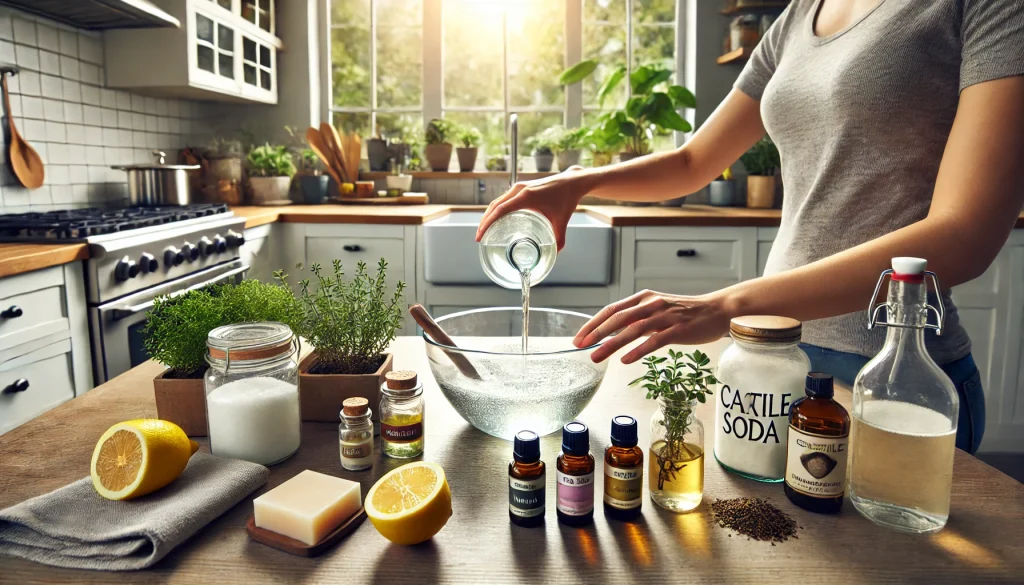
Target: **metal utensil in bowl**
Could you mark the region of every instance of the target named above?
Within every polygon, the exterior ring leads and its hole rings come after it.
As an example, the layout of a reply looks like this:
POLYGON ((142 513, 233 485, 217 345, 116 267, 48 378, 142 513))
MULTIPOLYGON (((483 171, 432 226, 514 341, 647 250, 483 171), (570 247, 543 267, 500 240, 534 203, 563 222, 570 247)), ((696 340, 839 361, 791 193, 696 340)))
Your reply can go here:
POLYGON ((129 199, 131 206, 141 206, 186 205, 192 201, 187 171, 200 169, 200 165, 178 165, 166 164, 166 154, 161 151, 152 151, 157 161, 153 163, 113 166, 113 169, 127 171, 129 199))

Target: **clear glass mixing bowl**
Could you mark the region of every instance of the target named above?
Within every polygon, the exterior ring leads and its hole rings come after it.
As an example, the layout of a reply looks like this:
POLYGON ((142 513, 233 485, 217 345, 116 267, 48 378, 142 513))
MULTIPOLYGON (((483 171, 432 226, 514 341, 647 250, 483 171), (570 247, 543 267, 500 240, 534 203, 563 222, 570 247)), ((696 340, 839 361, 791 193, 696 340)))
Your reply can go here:
POLYGON ((452 339, 458 348, 441 344, 423 332, 431 371, 443 394, 462 417, 479 430, 510 441, 519 430, 531 430, 543 436, 555 431, 576 418, 594 396, 606 372, 607 361, 595 365, 589 355, 598 345, 577 349, 571 342, 581 326, 591 319, 589 315, 554 309, 531 308, 529 318, 529 354, 521 353, 522 311, 518 306, 466 311, 438 318, 437 323, 452 339))

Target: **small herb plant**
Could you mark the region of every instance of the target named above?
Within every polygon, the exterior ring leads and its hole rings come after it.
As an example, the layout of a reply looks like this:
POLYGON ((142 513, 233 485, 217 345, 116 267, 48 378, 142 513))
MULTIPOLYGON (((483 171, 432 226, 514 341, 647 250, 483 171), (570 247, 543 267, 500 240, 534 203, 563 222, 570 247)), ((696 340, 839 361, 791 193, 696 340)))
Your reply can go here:
POLYGON ((239 140, 217 137, 212 140, 208 145, 205 151, 206 158, 211 159, 241 158, 243 150, 242 144, 239 140))
POLYGON ((482 139, 482 135, 478 129, 470 127, 460 128, 457 134, 457 140, 462 148, 477 148, 480 146, 482 139))
POLYGON ((775 171, 781 164, 780 156, 776 146, 771 139, 766 136, 751 147, 748 151, 741 156, 741 160, 749 175, 766 176, 774 175, 775 171))
POLYGON ((252 176, 267 177, 292 176, 297 172, 291 154, 285 146, 272 146, 268 143, 262 146, 252 147, 247 156, 247 165, 252 176))
POLYGON ((428 123, 425 134, 425 139, 427 144, 444 144, 449 143, 457 131, 456 125, 449 120, 435 118, 428 123))
POLYGON ((533 155, 550 155, 554 153, 553 148, 555 144, 554 138, 550 132, 544 131, 528 138, 525 143, 527 147, 531 151, 533 155))
POLYGON ((322 171, 322 167, 320 159, 311 149, 306 148, 299 151, 299 158, 298 173, 308 175, 320 175, 322 171))
POLYGON ((707 386, 719 383, 708 366, 711 358, 699 350, 687 354, 669 349, 669 357, 648 356, 642 361, 648 369, 646 374, 631 382, 630 386, 641 384, 647 391, 647 399, 660 400, 663 416, 661 423, 665 429, 665 446, 655 454, 659 468, 658 489, 664 489, 664 482, 674 479, 676 473, 684 468, 696 455, 685 442, 696 401, 704 404, 707 396, 713 393, 707 386))
MULTIPOLYGON (((307 278, 301 281, 299 298, 303 314, 297 330, 316 350, 317 358, 309 372, 316 374, 365 374, 375 372, 384 361, 384 352, 393 340, 402 324, 404 282, 399 282, 393 292, 389 290, 386 280, 387 262, 381 257, 375 275, 370 275, 364 262, 358 262, 354 277, 346 280, 340 260, 333 260, 333 274, 323 274, 320 264, 312 264, 311 270, 316 280, 315 289, 307 278)), ((274 274, 283 285, 287 285, 287 275, 280 271, 274 274)))

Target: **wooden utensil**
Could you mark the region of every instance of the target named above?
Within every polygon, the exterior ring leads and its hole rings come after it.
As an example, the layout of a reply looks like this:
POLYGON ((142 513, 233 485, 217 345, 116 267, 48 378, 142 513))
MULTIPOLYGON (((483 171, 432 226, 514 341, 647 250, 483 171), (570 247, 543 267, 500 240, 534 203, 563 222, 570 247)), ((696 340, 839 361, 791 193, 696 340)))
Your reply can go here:
MULTIPOLYGON (((423 306, 418 303, 410 307, 409 312, 418 325, 436 342, 454 348, 458 347, 442 328, 435 322, 423 306)), ((482 380, 478 372, 465 355, 459 352, 454 352, 443 350, 462 374, 469 378, 477 380, 482 380)))
POLYGON ((340 138, 336 129, 325 121, 320 127, 320 132, 323 137, 325 142, 329 147, 337 163, 337 167, 342 177, 348 182, 353 183, 358 180, 358 176, 353 176, 352 170, 347 168, 344 157, 340 138))
POLYGON ((325 143, 321 134, 316 128, 311 127, 306 130, 305 138, 311 149, 318 157, 324 165, 329 176, 335 180, 339 187, 343 182, 335 167, 333 157, 329 154, 328 147, 325 143))
POLYGON ((361 156, 361 140, 359 134, 353 133, 351 134, 346 134, 344 138, 343 149, 345 153, 345 157, 346 166, 350 171, 356 175, 355 179, 358 180, 358 176, 361 156))
POLYGON ((306 557, 314 557, 320 555, 358 527, 366 518, 365 508, 360 508, 358 512, 344 522, 337 528, 326 536, 319 542, 313 545, 308 545, 303 542, 256 526, 254 516, 249 517, 246 524, 246 530, 252 539, 266 545, 294 555, 306 557))
POLYGON ((45 177, 44 165, 39 155, 18 132, 13 119, 9 96, 7 73, 0 73, 5 108, 6 108, 10 137, 9 154, 13 172, 21 184, 28 189, 36 189, 43 185, 45 177))

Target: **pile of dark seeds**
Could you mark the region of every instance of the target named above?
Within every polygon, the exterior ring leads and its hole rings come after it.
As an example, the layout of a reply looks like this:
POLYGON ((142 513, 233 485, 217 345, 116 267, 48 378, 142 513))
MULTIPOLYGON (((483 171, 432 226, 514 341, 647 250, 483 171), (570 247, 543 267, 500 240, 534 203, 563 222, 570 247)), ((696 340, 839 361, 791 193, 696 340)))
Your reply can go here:
POLYGON ((795 520, 763 499, 737 498, 735 499, 718 499, 711 504, 711 510, 715 520, 721 527, 728 528, 755 540, 765 541, 782 542, 791 537, 796 538, 797 525, 795 520))

